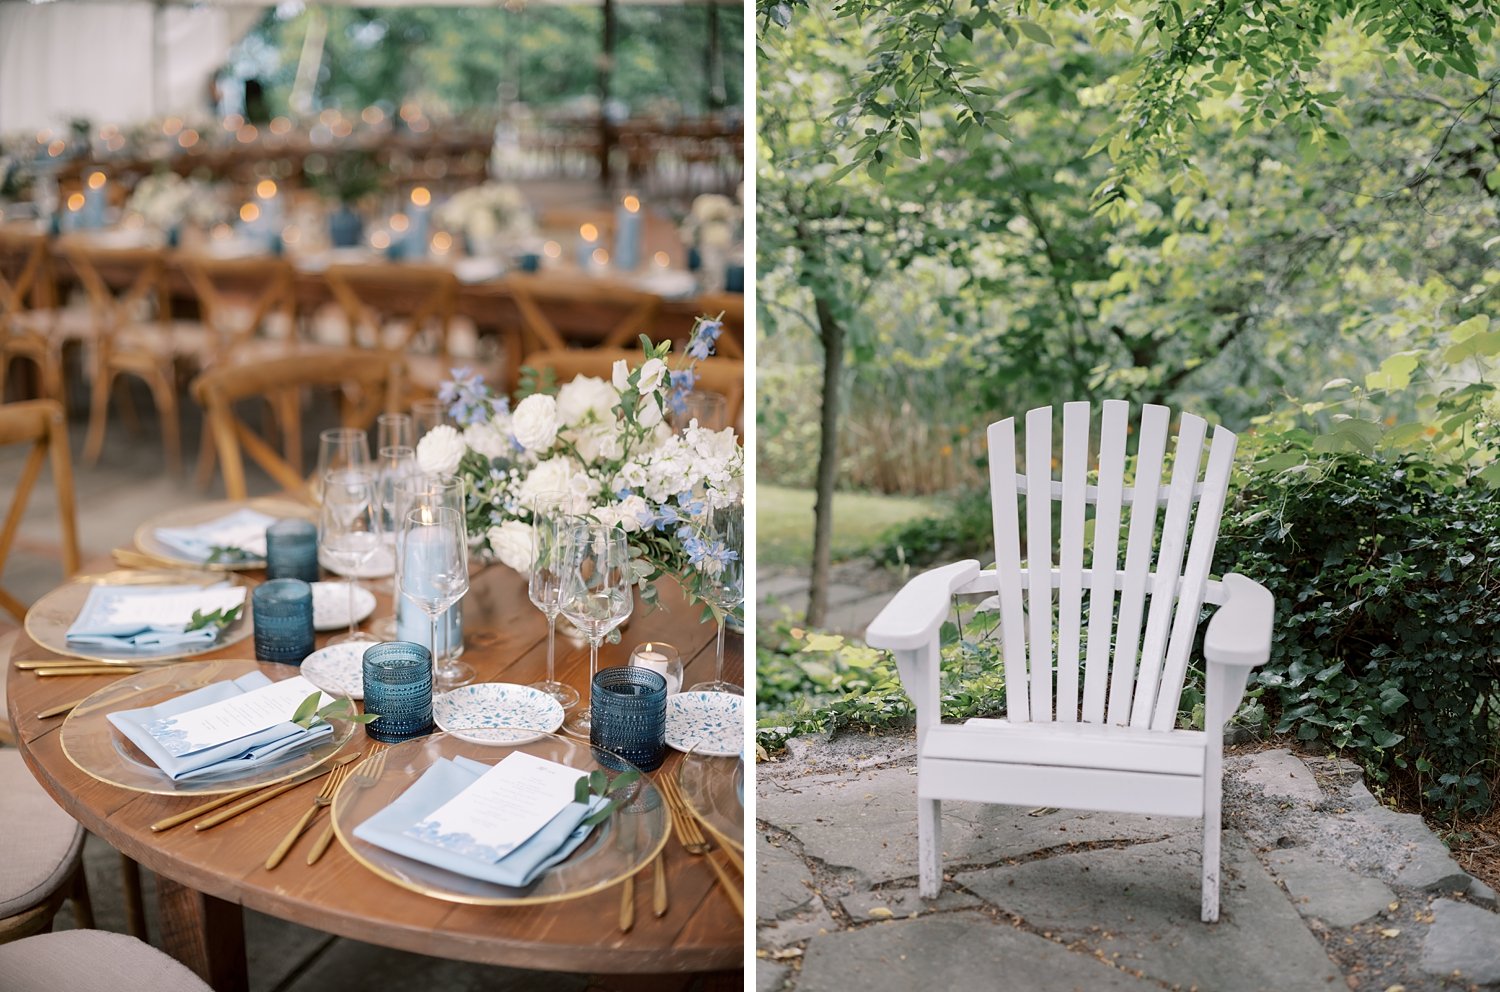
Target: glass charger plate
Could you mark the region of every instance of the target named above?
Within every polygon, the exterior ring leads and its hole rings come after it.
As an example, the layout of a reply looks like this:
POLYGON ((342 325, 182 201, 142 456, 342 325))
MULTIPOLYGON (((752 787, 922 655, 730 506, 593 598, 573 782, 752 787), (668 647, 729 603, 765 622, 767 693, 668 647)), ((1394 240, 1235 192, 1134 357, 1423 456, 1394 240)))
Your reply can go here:
MULTIPOLYGON (((440 758, 462 757, 492 765, 498 760, 496 747, 464 741, 451 734, 440 733, 392 746, 385 754, 385 763, 373 780, 356 770, 335 795, 331 813, 337 837, 354 858, 381 877, 410 890, 452 902, 481 905, 516 905, 550 903, 581 897, 614 886, 649 863, 666 843, 668 819, 660 793, 645 775, 617 795, 623 799, 612 812, 565 861, 548 869, 528 887, 514 888, 474 879, 383 850, 353 835, 358 826, 397 798, 440 758)), ((578 768, 580 775, 602 769, 588 743, 549 734, 504 750, 521 752, 578 768)))
POLYGON ((252 634, 251 597, 247 593, 241 616, 227 627, 214 642, 187 646, 177 645, 152 649, 122 651, 96 646, 69 644, 66 635, 95 586, 141 587, 175 585, 195 585, 208 586, 227 581, 246 586, 246 580, 220 572, 196 570, 119 570, 106 573, 79 577, 45 595, 28 610, 24 624, 28 636, 40 646, 55 653, 111 664, 151 663, 192 657, 216 651, 244 640, 252 634))
POLYGON ((718 757, 687 754, 679 768, 677 781, 683 795, 704 825, 722 842, 742 851, 744 844, 744 811, 741 797, 743 788, 743 763, 740 758, 718 757))
POLYGON ((139 525, 133 537, 137 550, 152 556, 194 567, 218 571, 229 571, 262 568, 265 563, 263 559, 207 564, 193 559, 159 539, 155 531, 161 527, 193 527, 225 516, 237 510, 248 508, 279 518, 299 518, 316 522, 316 511, 311 507, 288 500, 263 498, 246 500, 222 500, 174 510, 156 516, 139 525))
POLYGON ((333 735, 310 747, 293 751, 248 773, 174 782, 106 719, 109 712, 151 706, 218 681, 231 680, 259 670, 275 682, 298 675, 297 667, 249 660, 218 660, 170 666, 126 676, 90 696, 70 713, 60 730, 63 752, 75 766, 95 779, 134 791, 165 795, 214 795, 288 780, 329 760, 350 737, 356 725, 347 720, 332 719, 333 735))

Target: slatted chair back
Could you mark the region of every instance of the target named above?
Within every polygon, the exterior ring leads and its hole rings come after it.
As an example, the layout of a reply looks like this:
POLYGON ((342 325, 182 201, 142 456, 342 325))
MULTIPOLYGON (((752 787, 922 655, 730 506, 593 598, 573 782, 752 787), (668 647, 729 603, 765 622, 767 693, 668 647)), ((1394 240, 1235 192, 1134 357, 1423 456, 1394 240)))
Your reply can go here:
POLYGON ((448 356, 448 333, 453 319, 459 283, 451 270, 442 266, 405 264, 331 266, 326 273, 326 281, 350 328, 350 345, 406 352, 418 345, 418 336, 434 338, 424 350, 448 356))
POLYGON ((295 269, 284 259, 226 258, 184 253, 178 256, 177 262, 187 278, 198 300, 201 321, 216 340, 220 358, 231 357, 273 324, 290 332, 295 318, 295 269))
POLYGON ((294 493, 305 493, 307 484, 300 467, 291 464, 235 414, 234 403, 259 396, 275 407, 284 395, 310 388, 333 390, 339 403, 341 425, 367 429, 380 413, 393 409, 401 387, 400 361, 389 352, 351 350, 320 352, 316 358, 293 356, 260 362, 215 366, 197 377, 192 384, 193 395, 205 410, 220 458, 227 496, 232 499, 248 498, 242 452, 249 455, 277 484, 294 493))
POLYGON ((1190 651, 1199 622, 1236 444, 1235 434, 1220 426, 1211 431, 1203 418, 1183 414, 1173 435, 1169 409, 1147 404, 1133 426, 1125 401, 1105 401, 1095 430, 1088 402, 1062 406, 1060 446, 1054 434, 1054 408, 1029 410, 1024 419, 1024 447, 1018 447, 1016 418, 1001 420, 988 428, 994 538, 1009 720, 1016 722, 1081 722, 1169 730, 1175 726, 1190 651), (1133 479, 1127 479, 1127 447, 1132 434, 1136 439, 1133 479))
MULTIPOLYGON (((81 563, 76 524, 75 496, 65 415, 61 404, 48 398, 0 405, 0 446, 30 443, 31 449, 22 468, 0 535, 0 572, 4 568, 18 534, 29 498, 44 463, 50 460, 58 504, 65 576, 71 576, 79 570, 81 563)), ((20 621, 24 620, 28 606, 10 592, 0 587, 0 607, 20 621)))
POLYGON ((9 318, 24 311, 42 290, 47 267, 48 243, 45 234, 38 232, 0 232, 0 331, 4 330, 9 318))
POLYGON ((574 343, 613 348, 629 347, 641 334, 651 330, 660 306, 660 297, 628 288, 580 280, 561 281, 516 274, 506 280, 506 286, 521 317, 523 332, 523 348, 527 355, 537 351, 562 351, 574 343))
POLYGON ((111 332, 133 323, 144 323, 154 319, 164 323, 169 317, 164 289, 165 267, 163 254, 156 248, 123 248, 92 245, 85 239, 64 239, 60 244, 61 253, 66 257, 84 290, 101 333, 99 343, 101 357, 107 354, 113 342, 111 332), (113 282, 105 277, 105 272, 114 278, 113 282))
MULTIPOLYGON (((639 365, 643 356, 642 351, 617 348, 590 348, 551 350, 536 352, 526 358, 526 366, 539 371, 550 371, 556 383, 565 383, 580 375, 597 377, 610 381, 615 360, 624 360, 631 365, 639 365)), ((695 388, 718 393, 725 397, 729 423, 738 423, 742 409, 745 369, 742 361, 715 356, 696 364, 697 380, 695 388)))

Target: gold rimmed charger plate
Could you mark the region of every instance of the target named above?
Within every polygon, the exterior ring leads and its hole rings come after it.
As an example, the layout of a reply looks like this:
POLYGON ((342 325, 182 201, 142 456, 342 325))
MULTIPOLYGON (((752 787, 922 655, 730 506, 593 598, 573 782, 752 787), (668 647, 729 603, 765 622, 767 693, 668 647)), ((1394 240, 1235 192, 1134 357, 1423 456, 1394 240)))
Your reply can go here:
POLYGON ((282 782, 329 761, 349 739, 356 725, 350 720, 332 719, 333 735, 314 746, 287 754, 278 760, 234 776, 173 781, 106 719, 110 713, 160 704, 172 698, 219 681, 232 680, 259 670, 275 682, 299 674, 298 667, 250 660, 219 660, 169 666, 129 675, 94 693, 72 710, 59 732, 64 755, 79 769, 95 779, 133 791, 164 795, 215 795, 282 782))
POLYGON ((28 610, 24 623, 27 636, 41 647, 58 654, 85 659, 108 665, 131 666, 189 658, 213 652, 240 642, 252 634, 251 597, 247 591, 241 615, 212 642, 188 646, 176 645, 153 651, 112 652, 106 648, 70 644, 65 635, 78 616, 91 590, 97 586, 134 587, 189 585, 212 586, 226 581, 248 587, 248 580, 221 572, 184 569, 141 570, 126 569, 78 577, 46 594, 28 610))
POLYGON ((241 509, 253 509, 277 518, 298 518, 316 522, 316 510, 307 505, 284 499, 258 498, 246 500, 221 500, 165 512, 149 519, 138 527, 133 538, 136 549, 142 553, 189 567, 223 572, 262 568, 266 564, 262 558, 247 561, 206 564, 189 558, 157 537, 155 532, 162 527, 191 527, 211 522, 241 509))
MULTIPOLYGON (((445 732, 395 745, 385 752, 385 764, 373 781, 361 776, 359 766, 340 788, 333 801, 332 818, 337 838, 356 860, 376 874, 404 888, 438 899, 465 904, 507 906, 554 903, 578 898, 615 886, 650 863, 667 842, 668 815, 660 793, 645 775, 620 793, 623 799, 612 812, 566 860, 544 871, 529 887, 514 888, 474 879, 384 850, 355 836, 356 828, 407 790, 439 759, 462 757, 493 766, 497 761, 497 747, 464 741, 445 732)), ((518 751, 578 768, 580 776, 601 768, 589 743, 547 733, 539 738, 503 749, 507 753, 518 751)))
POLYGON ((743 778, 743 762, 737 757, 706 756, 688 753, 678 769, 677 785, 701 823, 722 843, 743 851, 744 843, 744 810, 739 795, 743 778))

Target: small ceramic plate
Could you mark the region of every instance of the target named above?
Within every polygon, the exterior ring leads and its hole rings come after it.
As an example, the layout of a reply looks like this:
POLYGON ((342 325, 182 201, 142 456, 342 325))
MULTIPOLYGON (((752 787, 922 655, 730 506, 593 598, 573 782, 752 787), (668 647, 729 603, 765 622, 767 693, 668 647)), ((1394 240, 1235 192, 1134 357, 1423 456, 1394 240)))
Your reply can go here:
POLYGON ((700 755, 723 756, 737 756, 743 751, 743 696, 728 693, 696 691, 674 694, 667 698, 666 727, 666 743, 675 749, 700 755))
MULTIPOLYGON (((388 577, 394 575, 394 557, 390 548, 383 545, 376 550, 373 556, 353 573, 354 577, 360 579, 371 579, 388 577)), ((352 574, 336 566, 320 550, 319 563, 326 570, 334 574, 346 576, 352 574)))
POLYGON ((480 744, 506 746, 529 742, 554 731, 562 724, 564 713, 561 703, 546 693, 529 686, 505 683, 479 683, 464 686, 433 697, 433 717, 440 729, 464 740, 480 744))
MULTIPOLYGON (((315 582, 311 583, 315 630, 322 632, 346 629, 351 621, 348 615, 349 582, 315 582)), ((376 602, 374 594, 361 586, 354 589, 354 623, 361 623, 373 613, 376 602)))
POLYGON ((328 646, 307 657, 301 665, 301 673, 318 688, 335 695, 346 695, 353 700, 363 700, 362 657, 372 643, 364 642, 352 642, 328 646))

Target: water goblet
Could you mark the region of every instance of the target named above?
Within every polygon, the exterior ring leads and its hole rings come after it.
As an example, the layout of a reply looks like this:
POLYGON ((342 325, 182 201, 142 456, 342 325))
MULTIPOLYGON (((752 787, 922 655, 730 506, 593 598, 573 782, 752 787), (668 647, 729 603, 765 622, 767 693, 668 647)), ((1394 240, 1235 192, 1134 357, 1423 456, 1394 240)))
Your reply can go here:
POLYGON ((366 431, 348 428, 332 428, 320 432, 317 468, 312 480, 311 491, 315 501, 321 502, 323 482, 329 472, 344 470, 363 470, 369 467, 370 457, 366 431))
POLYGON ((329 472, 324 478, 323 497, 319 519, 319 546, 325 557, 345 578, 348 584, 349 632, 330 639, 329 643, 374 642, 375 636, 357 629, 355 603, 359 570, 369 562, 381 546, 381 510, 377 499, 374 478, 369 472, 346 469, 329 472))
POLYGON ((690 691, 709 691, 743 694, 743 688, 724 680, 725 620, 743 603, 743 505, 738 503, 725 507, 712 507, 691 525, 693 532, 689 553, 697 579, 699 592, 711 610, 717 623, 715 679, 690 686, 690 691))
MULTIPOLYGON (((469 587, 466 532, 461 514, 449 507, 422 505, 410 510, 403 521, 400 542, 400 588, 403 596, 427 614, 430 625, 430 645, 436 665, 438 619, 448 609, 461 599, 469 587)), ((440 665, 433 676, 439 684, 444 684, 443 670, 440 665)))
POLYGON ((548 644, 546 678, 531 685, 552 696, 567 710, 579 702, 579 693, 570 686, 557 680, 555 676, 555 644, 557 619, 561 611, 561 604, 564 551, 560 538, 566 535, 567 521, 571 519, 564 510, 568 497, 562 492, 541 493, 533 502, 531 527, 532 545, 532 564, 528 577, 528 595, 532 603, 542 611, 548 622, 548 644))
MULTIPOLYGON (((624 532, 613 526, 584 521, 569 522, 563 529, 564 558, 561 593, 561 613, 588 638, 590 649, 589 686, 597 672, 598 652, 603 639, 630 616, 634 606, 628 543, 624 532)), ((568 733, 588 738, 591 728, 590 702, 577 708, 564 726, 568 733)))

